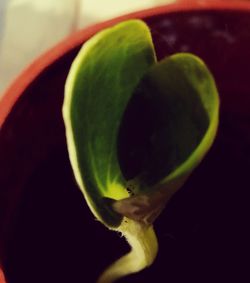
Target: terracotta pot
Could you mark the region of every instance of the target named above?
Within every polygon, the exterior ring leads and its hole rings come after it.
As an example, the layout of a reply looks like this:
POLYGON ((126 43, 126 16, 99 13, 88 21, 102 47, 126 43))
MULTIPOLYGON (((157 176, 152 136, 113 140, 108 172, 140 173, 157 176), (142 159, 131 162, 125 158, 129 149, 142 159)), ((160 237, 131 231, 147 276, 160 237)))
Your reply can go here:
POLYGON ((141 273, 122 280, 119 282, 227 282, 236 276, 235 282, 245 282, 238 278, 244 274, 245 227, 249 223, 247 197, 249 187, 250 143, 250 3, 238 1, 183 1, 179 3, 132 14, 109 21, 78 32, 35 61, 14 83, 6 93, 0 104, 0 169, 0 255, 3 267, 8 283, 95 282, 97 276, 107 264, 128 250, 126 243, 115 234, 108 231, 100 224, 94 220, 74 180, 67 153, 61 110, 65 80, 71 63, 83 43, 99 30, 123 20, 131 18, 142 18, 148 23, 152 31, 158 58, 181 51, 192 52, 203 58, 215 76, 221 98, 221 115, 219 132, 215 144, 204 161, 187 183, 173 199, 155 224, 159 239, 160 249, 159 255, 154 265, 141 273))

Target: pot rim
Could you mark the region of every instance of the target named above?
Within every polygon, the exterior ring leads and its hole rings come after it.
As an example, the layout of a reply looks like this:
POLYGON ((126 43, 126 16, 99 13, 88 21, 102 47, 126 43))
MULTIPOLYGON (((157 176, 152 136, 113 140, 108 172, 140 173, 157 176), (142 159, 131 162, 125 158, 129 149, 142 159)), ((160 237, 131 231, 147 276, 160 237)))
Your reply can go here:
POLYGON ((0 283, 6 283, 5 277, 2 269, 0 265, 0 283))
POLYGON ((208 10, 225 11, 239 11, 250 12, 250 2, 243 0, 234 0, 230 1, 220 0, 177 0, 177 2, 152 8, 140 10, 136 12, 129 13, 88 27, 75 32, 71 35, 67 37, 53 47, 46 51, 25 68, 10 85, 4 92, 0 102, 0 127, 2 126, 15 103, 25 90, 32 82, 37 77, 47 68, 66 54, 87 40, 96 33, 101 30, 122 21, 134 18, 145 19, 155 16, 163 15, 164 14, 193 11, 204 11, 208 10))

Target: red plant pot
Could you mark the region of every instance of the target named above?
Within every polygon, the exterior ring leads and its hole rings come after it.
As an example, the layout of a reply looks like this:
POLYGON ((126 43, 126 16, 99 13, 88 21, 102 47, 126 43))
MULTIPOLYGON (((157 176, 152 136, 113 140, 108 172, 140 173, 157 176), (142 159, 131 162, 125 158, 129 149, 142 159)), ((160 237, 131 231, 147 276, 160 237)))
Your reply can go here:
POLYGON ((124 279, 118 282, 227 282, 236 276, 235 282, 246 282, 238 277, 244 275, 245 226, 247 226, 249 212, 246 202, 249 184, 248 169, 250 162, 250 21, 250 3, 238 1, 203 1, 183 1, 179 3, 128 15, 88 28, 73 35, 34 62, 13 84, 7 91, 0 104, 0 167, 0 257, 8 283, 94 282, 101 270, 128 249, 126 243, 94 220, 75 182, 69 162, 65 140, 65 135, 61 112, 65 81, 69 68, 81 45, 99 30, 123 20, 133 18, 141 18, 147 22, 151 29, 159 59, 167 55, 182 51, 195 53, 205 61, 215 76, 221 99, 221 116, 218 136, 211 151, 186 184, 172 200, 155 225, 159 237, 160 251, 155 263, 152 267, 140 273, 124 279))

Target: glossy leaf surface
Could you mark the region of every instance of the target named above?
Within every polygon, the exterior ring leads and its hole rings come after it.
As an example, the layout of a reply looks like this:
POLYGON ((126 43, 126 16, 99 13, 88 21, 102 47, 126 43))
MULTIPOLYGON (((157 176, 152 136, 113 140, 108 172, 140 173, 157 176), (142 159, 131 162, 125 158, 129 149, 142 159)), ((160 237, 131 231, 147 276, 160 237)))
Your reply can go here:
POLYGON ((63 111, 69 152, 72 165, 76 179, 92 211, 99 220, 111 227, 117 227, 121 222, 121 216, 113 211, 109 202, 104 198, 121 199, 129 196, 126 189, 126 182, 121 172, 117 156, 117 135, 123 114, 136 86, 150 66, 156 61, 150 33, 148 28, 142 21, 131 20, 105 30, 95 36, 85 43, 73 64, 66 83, 63 111))

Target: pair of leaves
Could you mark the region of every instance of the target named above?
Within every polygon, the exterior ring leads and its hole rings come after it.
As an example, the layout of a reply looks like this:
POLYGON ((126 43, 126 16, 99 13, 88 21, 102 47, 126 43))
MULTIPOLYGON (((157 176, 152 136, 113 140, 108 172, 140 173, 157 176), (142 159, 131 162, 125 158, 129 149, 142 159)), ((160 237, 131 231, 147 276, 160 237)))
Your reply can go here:
POLYGON ((212 144, 217 130, 219 101, 215 84, 209 71, 203 62, 194 55, 182 53, 171 56, 157 63, 150 32, 147 26, 141 20, 130 20, 100 32, 85 43, 72 65, 66 84, 63 110, 69 154, 73 170, 77 181, 93 214, 108 227, 122 232, 128 240, 132 247, 131 253, 118 261, 97 282, 112 282, 116 279, 129 273, 137 271, 152 263, 157 252, 157 241, 151 225, 173 193, 181 187, 194 168, 198 165, 212 144))

